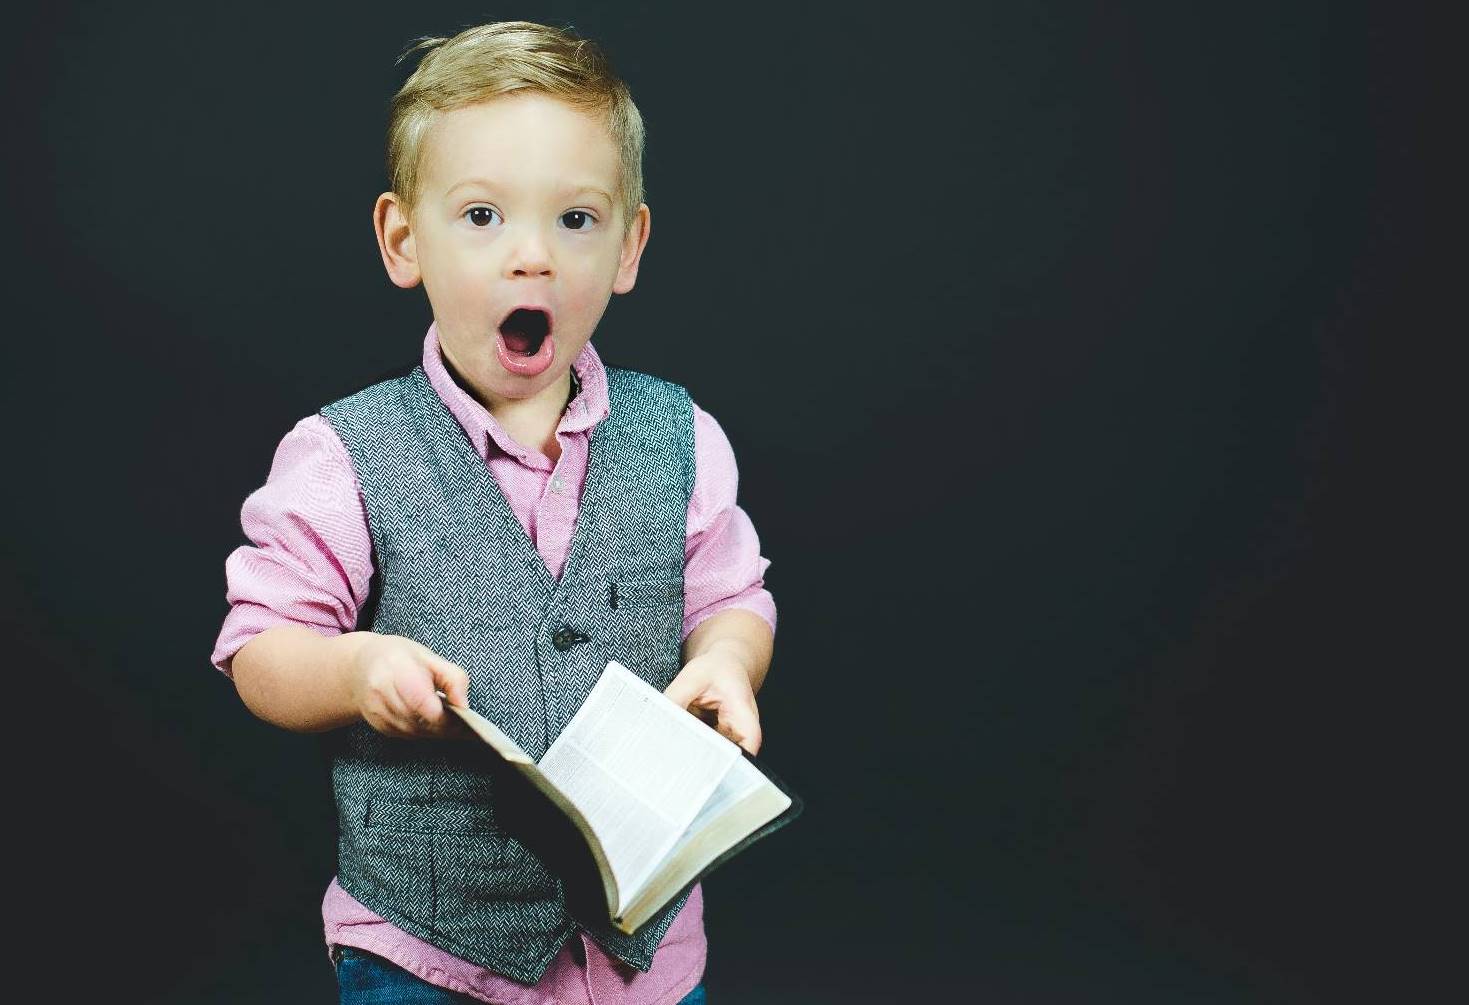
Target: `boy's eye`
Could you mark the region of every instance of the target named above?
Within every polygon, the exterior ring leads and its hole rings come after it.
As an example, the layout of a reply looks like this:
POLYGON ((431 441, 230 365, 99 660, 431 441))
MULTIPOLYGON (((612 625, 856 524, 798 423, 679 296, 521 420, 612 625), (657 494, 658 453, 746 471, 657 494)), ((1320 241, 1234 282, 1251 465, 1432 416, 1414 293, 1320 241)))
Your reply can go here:
POLYGON ((483 227, 488 226, 493 216, 498 215, 495 210, 488 207, 480 206, 475 206, 466 211, 465 215, 469 218, 471 223, 477 227, 483 227))
POLYGON ((589 230, 595 221, 589 212, 578 210, 572 210, 563 214, 561 218, 566 225, 568 229, 575 231, 589 230))

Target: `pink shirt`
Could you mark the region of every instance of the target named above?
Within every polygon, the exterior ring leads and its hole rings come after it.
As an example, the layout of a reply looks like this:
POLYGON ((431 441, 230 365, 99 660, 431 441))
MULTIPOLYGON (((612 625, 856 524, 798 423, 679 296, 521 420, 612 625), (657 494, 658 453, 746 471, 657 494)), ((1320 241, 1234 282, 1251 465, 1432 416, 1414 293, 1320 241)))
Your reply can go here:
MULTIPOLYGON (((246 498, 241 515, 242 528, 254 546, 239 546, 226 560, 228 612, 211 659, 228 676, 233 655, 254 635, 277 624, 295 623, 327 636, 355 630, 358 609, 366 600, 372 571, 370 535, 353 465, 334 429, 317 413, 300 420, 278 446, 266 484, 246 498)), ((530 987, 458 958, 391 925, 350 896, 334 879, 322 902, 327 945, 350 945, 381 955, 431 983, 501 1005, 549 1005, 574 1002, 589 1005, 673 1005, 701 980, 706 959, 702 886, 697 884, 658 948, 647 975, 608 956, 583 930, 566 944, 537 985, 530 987)), ((578 512, 587 465, 589 433, 609 412, 605 369, 590 342, 572 363, 582 386, 561 417, 556 433, 562 452, 557 461, 510 438, 486 409, 451 377, 441 357, 435 324, 424 339, 422 363, 429 380, 486 463, 551 573, 560 579, 578 512)), ((735 605, 759 614, 775 629, 776 609, 762 578, 770 562, 761 556, 754 526, 736 502, 737 470, 731 446, 715 419, 694 405, 696 478, 686 520, 684 636, 713 614, 735 605)))

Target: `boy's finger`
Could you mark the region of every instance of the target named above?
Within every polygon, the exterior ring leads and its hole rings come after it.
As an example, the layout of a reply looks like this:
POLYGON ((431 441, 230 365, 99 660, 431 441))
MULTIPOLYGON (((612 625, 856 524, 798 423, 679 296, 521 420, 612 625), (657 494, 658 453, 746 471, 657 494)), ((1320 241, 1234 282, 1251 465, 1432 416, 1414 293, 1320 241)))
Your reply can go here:
POLYGON ((681 708, 688 709, 690 705, 701 693, 702 684, 690 675, 680 675, 675 678, 664 691, 664 695, 681 708))
POLYGON ((468 676, 466 671, 451 662, 436 657, 431 666, 437 688, 447 695, 449 703, 463 707, 468 707, 468 676))
POLYGON ((402 675, 395 679, 394 685, 408 715, 425 723, 435 723, 443 713, 442 703, 435 693, 431 678, 427 679, 421 675, 402 675))
POLYGON ((760 744, 760 729, 758 718, 753 710, 740 706, 727 706, 720 709, 719 732, 751 753, 756 753, 760 744))
POLYGON ((421 662, 429 670, 435 690, 441 690, 449 696, 450 703, 467 706, 468 675, 463 669, 421 643, 411 640, 421 658, 421 662))
POLYGON ((412 717, 410 707, 395 684, 378 692, 378 702, 384 715, 401 722, 409 721, 412 717))
POLYGON ((439 735, 445 739, 464 738, 474 738, 475 734, 459 716, 450 709, 445 708, 443 718, 437 729, 439 735))

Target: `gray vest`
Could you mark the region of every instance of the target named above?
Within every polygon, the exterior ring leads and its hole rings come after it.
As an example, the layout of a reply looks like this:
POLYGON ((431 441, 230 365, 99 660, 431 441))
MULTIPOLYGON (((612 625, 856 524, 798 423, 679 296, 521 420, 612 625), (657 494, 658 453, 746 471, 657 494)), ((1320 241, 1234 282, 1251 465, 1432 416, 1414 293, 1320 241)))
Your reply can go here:
MULTIPOLYGON (((685 524, 695 470, 692 404, 684 388, 641 373, 607 367, 610 415, 591 430, 589 462, 578 520, 560 583, 551 576, 493 476, 419 366, 322 408, 354 462, 375 555, 374 589, 358 626, 413 639, 468 671, 470 702, 538 760, 584 701, 609 659, 616 659, 663 691, 680 669, 685 524)), ((609 926, 605 912, 575 916, 561 877, 535 852, 496 824, 496 778, 482 744, 386 738, 361 721, 333 737, 332 771, 339 823, 338 881, 355 898, 402 929, 459 957, 527 984, 536 983, 576 928, 584 928, 609 954, 645 972, 687 892, 630 937, 609 926)))

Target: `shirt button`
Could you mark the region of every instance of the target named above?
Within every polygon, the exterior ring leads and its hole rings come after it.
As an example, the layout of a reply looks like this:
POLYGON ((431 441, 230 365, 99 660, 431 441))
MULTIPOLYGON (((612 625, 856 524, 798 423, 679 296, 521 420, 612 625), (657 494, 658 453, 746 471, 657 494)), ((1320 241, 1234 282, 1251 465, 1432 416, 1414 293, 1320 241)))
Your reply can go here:
POLYGON ((565 489, 565 484, 558 474, 552 477, 550 484, 550 488, 555 492, 559 494, 563 493, 565 489))

